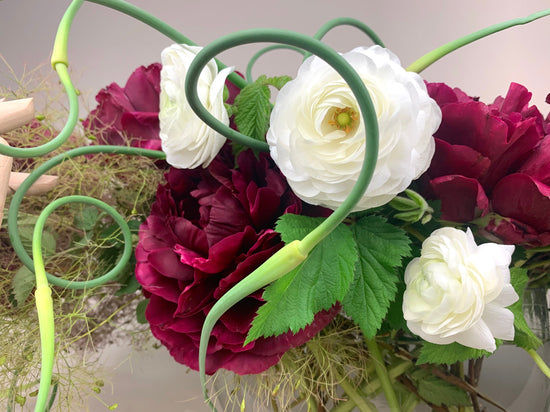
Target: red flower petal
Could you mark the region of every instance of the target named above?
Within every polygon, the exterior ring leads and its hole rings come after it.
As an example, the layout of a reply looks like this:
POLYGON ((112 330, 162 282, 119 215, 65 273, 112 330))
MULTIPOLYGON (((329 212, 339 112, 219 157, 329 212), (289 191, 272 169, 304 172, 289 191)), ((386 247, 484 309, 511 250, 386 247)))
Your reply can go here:
POLYGON ((487 197, 482 187, 478 181, 474 179, 459 175, 452 175, 436 178, 431 181, 431 187, 437 198, 441 200, 442 219, 455 222, 467 222, 486 214, 488 210, 489 202, 487 197))
POLYGON ((532 227, 539 232, 545 232, 550 231, 550 187, 523 173, 517 173, 505 177, 500 180, 493 191, 491 199, 493 208, 495 212, 504 217, 508 217, 524 223, 532 227))

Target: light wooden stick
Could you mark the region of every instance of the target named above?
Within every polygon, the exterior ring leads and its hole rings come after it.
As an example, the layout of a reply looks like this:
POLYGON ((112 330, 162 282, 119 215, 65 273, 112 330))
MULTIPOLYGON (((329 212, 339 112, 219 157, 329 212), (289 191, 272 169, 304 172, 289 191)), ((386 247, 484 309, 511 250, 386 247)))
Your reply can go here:
MULTIPOLYGON (((0 223, 3 218, 3 213, 5 202, 6 196, 8 192, 8 188, 12 165, 12 158, 8 156, 0 155, 0 223)), ((0 143, 6 145, 8 144, 4 139, 0 137, 0 143)))
POLYGON ((22 99, 9 101, 0 101, 0 134, 4 133, 26 124, 33 120, 35 111, 34 110, 34 105, 33 98, 22 99))
MULTIPOLYGON (((7 101, 0 99, 0 135, 30 122, 34 117, 34 106, 32 97, 24 99, 7 101)), ((28 173, 11 172, 13 160, 10 156, 0 155, 0 223, 3 218, 3 211, 7 194, 14 192, 27 177, 28 173)), ((57 184, 58 176, 43 175, 32 185, 26 193, 28 195, 37 195, 49 191, 57 184)), ((8 145, 4 138, 0 138, 0 144, 8 145)))
MULTIPOLYGON (((57 184, 58 180, 58 176, 48 175, 41 175, 30 187, 24 195, 38 195, 49 191, 54 188, 57 184)), ((9 179, 9 192, 10 194, 16 191, 24 180, 28 177, 28 173, 15 172, 11 172, 9 179)))

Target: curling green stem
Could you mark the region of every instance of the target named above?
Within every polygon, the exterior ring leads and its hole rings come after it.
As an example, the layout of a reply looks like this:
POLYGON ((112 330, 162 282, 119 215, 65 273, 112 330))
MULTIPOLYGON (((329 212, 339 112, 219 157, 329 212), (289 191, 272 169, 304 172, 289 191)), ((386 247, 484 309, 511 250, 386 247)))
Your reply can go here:
MULTIPOLYGON (((172 27, 155 17, 134 5, 122 0, 87 0, 87 1, 108 7, 121 12, 142 22, 148 25, 177 43, 197 46, 194 42, 172 27)), ((232 83, 241 89, 248 84, 247 81, 237 74, 236 73, 232 73, 227 77, 232 83)), ((228 67, 217 59, 215 60, 219 70, 228 67)))
POLYGON ((374 43, 382 47, 385 47, 384 43, 374 30, 367 25, 361 21, 353 18, 347 17, 340 17, 329 21, 322 26, 313 37, 320 40, 330 31, 336 27, 344 25, 348 25, 354 27, 358 29, 368 36, 374 43))
POLYGON ((58 135, 50 141, 40 146, 29 148, 22 148, 12 147, 0 144, 0 154, 12 157, 26 158, 42 156, 60 147, 71 135, 78 120, 79 105, 78 102, 78 96, 69 76, 67 66, 62 63, 56 63, 55 68, 60 80, 66 91, 69 103, 69 113, 66 124, 58 135))
POLYGON ((41 376, 35 411, 40 412, 45 411, 48 403, 55 353, 55 333, 53 303, 47 275, 45 269, 42 252, 42 236, 46 220, 54 210, 68 203, 82 203, 89 204, 102 209, 110 215, 121 226, 125 243, 125 251, 122 258, 127 261, 130 256, 132 248, 131 233, 123 218, 112 207, 97 199, 76 195, 56 199, 45 208, 38 217, 34 230, 32 247, 36 286, 35 296, 39 322, 42 355, 41 364, 41 376))
POLYGON ((305 56, 305 52, 301 49, 296 47, 285 45, 273 45, 264 48, 255 53, 249 61, 247 65, 246 72, 246 80, 249 82, 253 82, 252 71, 253 66, 259 58, 268 52, 279 49, 288 49, 299 53, 305 56))
POLYGON ((519 25, 523 25, 543 17, 550 15, 550 9, 546 9, 523 18, 517 18, 493 25, 470 34, 448 43, 428 53, 417 60, 408 67, 407 70, 419 73, 446 55, 466 45, 493 34, 506 29, 519 25))
POLYGON ((232 129, 219 121, 203 106, 198 97, 197 82, 203 68, 213 56, 233 47, 256 42, 271 42, 293 46, 315 54, 330 64, 343 78, 348 84, 359 104, 366 134, 366 143, 364 163, 356 184, 350 194, 341 205, 315 229, 302 240, 301 247, 304 254, 308 254, 313 248, 341 223, 354 208, 363 195, 373 175, 378 153, 378 124, 375 110, 369 94, 361 78, 349 63, 335 51, 320 41, 299 33, 284 30, 272 29, 253 29, 234 33, 218 39, 206 46, 194 59, 187 73, 185 89, 190 105, 195 112, 208 126, 234 141, 257 150, 268 151, 268 145, 264 142, 257 141, 232 129))
POLYGON ((268 150, 266 142, 257 141, 230 128, 213 117, 202 104, 198 96, 197 83, 202 69, 214 56, 230 48, 246 44, 260 42, 273 42, 300 48, 315 54, 328 63, 340 74, 347 83, 358 101, 366 132, 366 146, 364 162, 358 180, 351 193, 341 206, 335 210, 331 216, 298 243, 294 242, 286 245, 257 269, 227 292, 221 299, 217 301, 208 314, 202 329, 199 352, 199 368, 203 392, 207 399, 205 366, 207 346, 214 324, 229 308, 246 296, 283 276, 302 262, 316 245, 344 220, 362 196, 373 174, 377 158, 378 148, 378 124, 375 110, 368 91, 360 76, 346 60, 335 51, 318 40, 295 32, 273 29, 254 29, 234 33, 218 39, 203 48, 194 59, 187 72, 185 90, 190 105, 197 115, 210 127, 235 142, 260 150, 268 150))
POLYGON ((527 352, 533 359, 543 374, 544 373, 550 380, 550 369, 548 366, 540 356, 534 349, 528 349, 527 352))
POLYGON ((377 343, 375 338, 365 338, 365 343, 374 362, 377 375, 389 406, 391 412, 400 412, 400 407, 399 402, 394 391, 392 383, 377 343))
MULTIPOLYGON (((40 176, 46 173, 54 167, 67 160, 81 155, 101 153, 107 153, 145 156, 160 159, 166 158, 163 152, 132 147, 116 146, 97 146, 89 146, 73 149, 52 158, 35 169, 20 186, 13 196, 8 213, 8 231, 12 245, 16 253, 23 264, 32 271, 34 271, 34 262, 25 249, 19 235, 18 224, 18 215, 20 206, 24 196, 32 184, 37 181, 40 176)), ((121 228, 125 241, 123 254, 113 269, 104 275, 96 279, 81 281, 72 281, 58 278, 50 274, 46 274, 48 281, 53 285, 71 289, 81 289, 98 286, 114 279, 124 267, 130 258, 132 251, 131 233, 124 219, 117 213, 112 215, 121 228)))

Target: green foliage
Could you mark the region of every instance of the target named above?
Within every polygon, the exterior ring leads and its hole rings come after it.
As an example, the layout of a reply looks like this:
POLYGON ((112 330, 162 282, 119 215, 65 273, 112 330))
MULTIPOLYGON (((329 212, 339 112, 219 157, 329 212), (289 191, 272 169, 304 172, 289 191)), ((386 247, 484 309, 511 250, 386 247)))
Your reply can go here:
MULTIPOLYGON (((263 295, 266 303, 260 307, 247 338, 248 342, 263 336, 281 335, 289 330, 297 332, 313 321, 314 315, 321 310, 330 308, 338 301, 342 300, 349 289, 353 276, 354 265, 357 258, 356 248, 351 230, 346 225, 340 225, 315 247, 306 260, 301 265, 266 288, 263 295)), ((278 222, 276 228, 286 243, 302 238, 317 226, 323 219, 296 215, 286 214, 278 222)))
POLYGON ((13 277, 11 282, 10 295, 10 300, 13 306, 16 307, 23 305, 29 296, 35 285, 35 276, 33 272, 29 270, 26 266, 21 266, 17 271, 13 277))
POLYGON ((517 346, 527 350, 531 349, 535 350, 542 345, 542 341, 531 331, 525 319, 523 311, 523 295, 528 281, 527 270, 519 268, 511 268, 511 282, 520 299, 509 307, 514 315, 514 325, 515 331, 514 344, 517 346))
POLYGON ((361 327, 362 332, 369 338, 373 338, 380 327, 389 307, 391 302, 395 297, 399 280, 396 269, 401 266, 403 257, 410 255, 410 240, 404 231, 388 223, 383 218, 376 216, 368 216, 361 219, 350 227, 357 245, 358 258, 356 262, 353 282, 343 302, 344 311, 361 327))
POLYGON ((82 209, 79 213, 75 215, 74 222, 75 226, 80 229, 84 231, 88 231, 94 228, 99 218, 99 212, 97 208, 92 206, 90 206, 82 209))
MULTIPOLYGON (((489 356, 492 354, 488 351, 467 347, 455 342, 445 345, 439 345, 424 341, 416 364, 432 363, 437 364, 445 364, 449 365, 458 362, 479 358, 483 356, 489 356)), ((502 341, 496 340, 497 348, 502 341)))
POLYGON ((137 304, 136 311, 136 318, 139 324, 148 324, 145 314, 146 309, 150 299, 146 299, 141 301, 137 304))
POLYGON ((421 397, 431 403, 437 406, 468 406, 471 404, 469 396, 465 390, 432 375, 427 371, 419 371, 421 372, 420 376, 416 376, 418 392, 421 397))
POLYGON ((271 95, 270 86, 280 89, 284 84, 290 80, 290 77, 286 76, 267 78, 264 74, 254 82, 244 87, 236 98, 234 104, 235 122, 239 131, 244 134, 258 140, 265 140, 265 135, 269 126, 269 119, 271 111, 271 105, 270 101, 271 95))

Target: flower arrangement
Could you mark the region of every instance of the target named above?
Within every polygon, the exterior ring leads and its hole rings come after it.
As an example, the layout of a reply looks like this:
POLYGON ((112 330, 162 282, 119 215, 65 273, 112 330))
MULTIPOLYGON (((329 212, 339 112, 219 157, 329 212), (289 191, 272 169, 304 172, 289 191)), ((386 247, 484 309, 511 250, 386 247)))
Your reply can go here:
MULTIPOLYGON (((549 195, 547 169, 549 121, 530 103, 530 92, 513 82, 507 94, 488 105, 456 88, 423 80, 418 73, 451 51, 500 30, 550 15, 548 10, 486 29, 434 50, 405 69, 370 28, 355 19, 337 19, 325 26, 354 25, 376 44, 340 54, 321 42, 325 29, 313 37, 276 29, 236 32, 201 48, 148 14, 121 1, 98 1, 154 26, 178 43, 163 50, 160 63, 136 69, 123 88, 113 83, 97 95, 98 106, 83 123, 87 140, 71 136, 79 118, 77 97, 69 76, 66 52, 69 27, 83 0, 73 1, 62 20, 51 59, 69 98, 70 110, 66 127, 45 145, 29 148, 0 146, 2 155, 39 159, 10 201, 8 225, 13 251, 25 265, 25 272, 11 288, 15 295, 4 306, 23 306, 34 288, 41 340, 41 364, 35 411, 49 410, 56 400, 59 378, 52 379, 64 313, 62 304, 109 298, 125 303, 178 362, 199 372, 208 409, 228 406, 208 388, 208 375, 221 376, 221 369, 253 378, 241 387, 240 378, 222 383, 244 409, 246 396, 277 411, 306 405, 307 410, 376 411, 372 400, 382 392, 390 411, 413 411, 421 403, 439 411, 482 411, 486 403, 506 410, 476 388, 482 361, 506 342, 524 349, 549 378, 550 370, 537 352, 542 342, 529 327, 522 311, 522 296, 527 285, 548 285, 549 195), (72 159, 83 159, 77 166, 119 170, 118 154, 127 155, 123 169, 142 178, 111 176, 109 188, 91 198, 77 194, 49 199, 42 214, 32 221, 31 256, 23 242, 22 197, 43 173, 72 159), (246 78, 213 58, 228 48, 254 42, 274 42, 303 54, 304 60, 296 76, 246 78), (81 233, 57 246, 45 219, 73 203, 83 204, 72 219, 81 233), (58 255, 83 243, 95 245, 93 262, 78 262, 74 273, 67 273, 58 255), (71 150, 48 156, 68 140, 74 144, 71 150), (128 190, 134 203, 118 197, 128 190)), ((21 403, 14 385, 7 392, 10 403, 21 403)), ((109 311, 98 318, 112 319, 109 311)))

